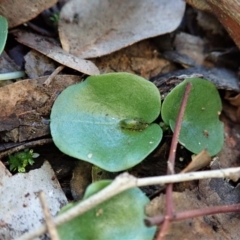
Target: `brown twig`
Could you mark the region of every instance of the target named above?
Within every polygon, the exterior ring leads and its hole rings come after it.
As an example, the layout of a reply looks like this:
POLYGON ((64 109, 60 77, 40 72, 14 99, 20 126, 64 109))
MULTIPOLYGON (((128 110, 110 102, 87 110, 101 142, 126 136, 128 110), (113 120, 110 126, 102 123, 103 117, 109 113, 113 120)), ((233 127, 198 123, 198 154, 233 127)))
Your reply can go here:
POLYGON ((51 238, 51 240, 60 240, 55 224, 54 224, 50 213, 47 204, 45 195, 43 191, 40 191, 39 196, 40 201, 43 211, 45 218, 45 220, 48 232, 51 238))
POLYGON ((63 70, 65 66, 61 65, 59 66, 54 70, 50 76, 47 76, 49 77, 45 80, 44 84, 45 86, 49 86, 49 85, 53 79, 59 72, 63 70))
POLYGON ((0 159, 1 159, 8 156, 8 155, 12 154, 16 152, 18 152, 29 147, 40 146, 45 144, 52 143, 52 139, 42 139, 38 140, 25 143, 22 143, 22 145, 12 148, 6 151, 0 153, 0 159))
POLYGON ((29 22, 27 23, 26 23, 29 27, 38 33, 39 33, 44 36, 52 37, 56 37, 57 33, 56 35, 56 32, 52 31, 49 31, 38 26, 30 22, 29 22))
MULTIPOLYGON (((186 107, 188 98, 191 90, 191 83, 187 83, 183 98, 181 102, 180 109, 178 114, 177 121, 175 127, 171 144, 169 156, 168 161, 168 165, 167 174, 174 174, 174 170, 176 153, 179 135, 181 129, 182 121, 186 107)), ((173 184, 168 184, 166 188, 166 212, 162 227, 157 237, 157 240, 162 240, 165 235, 169 227, 170 220, 173 216, 174 207, 173 198, 172 194, 173 184)))
MULTIPOLYGON (((217 214, 221 213, 240 212, 240 204, 234 204, 232 205, 220 206, 216 206, 207 208, 191 210, 178 213, 174 214, 173 216, 168 219, 171 221, 180 221, 185 220, 190 218, 194 218, 202 216, 217 214)), ((156 225, 162 224, 164 220, 164 216, 156 216, 144 220, 145 224, 150 227, 156 225)))

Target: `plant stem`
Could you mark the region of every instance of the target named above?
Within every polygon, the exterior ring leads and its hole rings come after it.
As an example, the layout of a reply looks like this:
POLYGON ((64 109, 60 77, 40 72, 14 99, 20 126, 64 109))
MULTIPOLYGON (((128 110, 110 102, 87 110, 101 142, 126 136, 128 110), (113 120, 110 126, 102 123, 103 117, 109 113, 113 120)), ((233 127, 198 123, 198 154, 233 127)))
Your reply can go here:
POLYGON ((172 168, 174 169, 175 163, 176 152, 177 148, 178 140, 180 133, 182 122, 184 114, 186 108, 187 102, 191 89, 192 85, 191 83, 187 83, 182 101, 180 107, 175 127, 171 144, 169 156, 168 161, 168 169, 167 173, 169 174, 173 174, 171 167, 172 168))
POLYGON ((23 71, 14 71, 16 72, 4 73, 0 73, 0 81, 5 80, 17 79, 25 76, 25 72, 23 71))
MULTIPOLYGON (((183 118, 187 103, 188 98, 192 87, 191 83, 187 83, 183 97, 181 103, 175 127, 171 144, 168 162, 167 174, 170 175, 174 174, 174 170, 176 153, 178 141, 179 136, 181 128, 183 118)), ((166 212, 163 224, 161 230, 157 236, 157 240, 162 240, 165 235, 169 227, 170 220, 169 219, 173 217, 174 207, 172 191, 173 187, 173 184, 168 184, 166 188, 166 212)))

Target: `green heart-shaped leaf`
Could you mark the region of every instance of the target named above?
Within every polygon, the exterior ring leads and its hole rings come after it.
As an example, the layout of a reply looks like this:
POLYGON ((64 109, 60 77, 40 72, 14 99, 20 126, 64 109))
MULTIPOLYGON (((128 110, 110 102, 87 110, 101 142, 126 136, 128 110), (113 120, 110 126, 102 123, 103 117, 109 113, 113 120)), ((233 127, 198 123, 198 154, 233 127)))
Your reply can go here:
POLYGON ((93 76, 89 77, 82 83, 68 87, 59 96, 55 102, 52 109, 50 126, 53 139, 58 148, 65 153, 76 158, 90 162, 108 171, 119 171, 130 168, 143 160, 150 152, 154 150, 159 143, 162 137, 162 131, 158 124, 150 124, 159 116, 161 103, 159 92, 155 85, 148 81, 140 77, 127 73, 111 73, 98 76, 93 76))
POLYGON ((197 78, 190 78, 185 80, 170 92, 167 96, 162 106, 162 110, 161 114, 163 119, 166 124, 170 125, 172 131, 174 131, 175 125, 181 102, 185 89, 187 83, 190 82, 192 87, 188 100, 186 109, 184 115, 179 138, 179 142, 192 152, 198 153, 204 149, 208 151, 211 156, 217 154, 221 149, 223 145, 224 139, 223 123, 219 121, 219 115, 222 108, 219 94, 215 86, 211 82, 197 78))
MULTIPOLYGON (((146 204, 149 203, 149 199, 145 195, 139 188, 135 188, 123 192, 108 200, 78 217, 58 227, 57 229, 60 236, 61 240, 91 240, 89 239, 106 240, 110 239, 113 240, 152 240, 156 231, 156 227, 149 228, 145 226, 143 221, 145 217, 144 210, 146 204)), ((92 184, 88 187, 84 196, 84 200, 109 185, 111 181, 103 180, 92 184)), ((60 214, 75 205, 76 204, 64 207, 60 214)))

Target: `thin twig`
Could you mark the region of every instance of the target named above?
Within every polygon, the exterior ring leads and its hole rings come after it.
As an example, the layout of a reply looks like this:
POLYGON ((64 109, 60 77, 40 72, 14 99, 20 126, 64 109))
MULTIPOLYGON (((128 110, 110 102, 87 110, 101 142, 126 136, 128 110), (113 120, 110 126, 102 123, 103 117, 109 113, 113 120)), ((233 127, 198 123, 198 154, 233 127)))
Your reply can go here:
MULTIPOLYGON (((199 209, 191 210, 177 213, 173 215, 174 216, 169 219, 171 221, 180 221, 192 218, 194 218, 202 216, 217 214, 224 213, 236 212, 240 212, 240 204, 234 204, 230 205, 222 206, 217 206, 199 209)), ((157 225, 161 224, 164 220, 164 216, 157 216, 149 218, 148 218, 144 220, 145 224, 150 227, 151 226, 157 225)))
POLYGON ((63 70, 65 66, 61 65, 59 66, 54 70, 50 76, 48 76, 48 77, 43 84, 46 86, 49 86, 53 79, 59 72, 63 70))
POLYGON ((191 89, 192 85, 191 83, 187 83, 183 98, 180 107, 179 112, 177 118, 176 124, 174 129, 173 136, 171 144, 169 156, 168 161, 168 166, 171 166, 170 168, 168 167, 167 175, 168 174, 173 174, 172 170, 173 169, 174 169, 175 163, 176 152, 177 148, 178 140, 180 133, 182 122, 186 107, 188 99, 191 89), (171 168, 172 166, 172 169, 171 168))
MULTIPOLYGON (((192 87, 191 83, 187 83, 183 97, 180 105, 180 109, 177 118, 172 140, 170 150, 168 161, 168 165, 167 174, 170 175, 174 173, 175 160, 178 141, 178 140, 180 133, 183 118, 187 104, 187 101, 192 87)), ((172 194, 173 190, 173 184, 168 184, 166 188, 166 210, 165 219, 162 226, 161 230, 158 234, 157 236, 157 240, 162 240, 165 235, 169 227, 170 221, 169 219, 172 218, 174 209, 173 196, 172 194)))
MULTIPOLYGON (((56 226, 60 225, 78 216, 95 207, 101 203, 122 192, 128 189, 135 187, 154 185, 158 184, 162 185, 170 183, 182 182, 210 178, 229 178, 235 181, 239 180, 240 174, 240 167, 236 168, 232 168, 217 170, 197 172, 188 173, 172 175, 158 177, 154 177, 142 178, 138 179, 128 173, 124 173, 120 175, 108 186, 99 192, 78 204, 64 213, 56 217, 53 221, 56 226)), ((45 233, 47 229, 45 224, 30 232, 26 233, 16 240, 30 240, 35 238, 45 233)))
POLYGON ((43 191, 40 191, 39 196, 39 197, 45 218, 47 229, 49 234, 51 238, 51 240, 58 240, 60 239, 57 231, 56 228, 55 224, 54 224, 48 207, 47 204, 45 195, 43 191))
POLYGON ((57 33, 53 31, 49 31, 38 26, 30 22, 29 22, 27 23, 26 23, 30 28, 44 36, 52 37, 56 37, 57 33))
POLYGON ((6 151, 0 153, 0 159, 1 159, 8 156, 9 155, 27 148, 32 147, 38 146, 50 143, 52 143, 52 139, 42 139, 38 140, 25 143, 22 143, 22 145, 12 148, 6 151))

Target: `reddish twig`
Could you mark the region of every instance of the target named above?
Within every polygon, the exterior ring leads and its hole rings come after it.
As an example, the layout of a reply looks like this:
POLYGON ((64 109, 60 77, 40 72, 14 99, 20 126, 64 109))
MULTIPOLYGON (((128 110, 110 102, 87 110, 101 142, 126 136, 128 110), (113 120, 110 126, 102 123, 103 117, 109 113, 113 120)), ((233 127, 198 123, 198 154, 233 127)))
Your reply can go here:
MULTIPOLYGON (((174 169, 176 153, 179 135, 181 129, 182 121, 186 107, 188 98, 191 90, 191 83, 187 83, 183 98, 181 103, 180 108, 178 115, 177 120, 175 127, 171 144, 169 156, 168 161, 168 165, 167 174, 174 174, 174 169)), ((161 240, 165 235, 169 227, 170 220, 173 216, 174 207, 172 194, 173 184, 168 184, 166 188, 166 212, 162 227, 157 237, 157 240, 161 240)))
POLYGON ((174 131, 172 140, 171 145, 168 161, 168 174, 173 174, 172 169, 174 169, 176 152, 178 141, 179 136, 181 128, 183 116, 186 108, 187 102, 190 92, 192 86, 191 83, 187 83, 183 98, 181 103, 180 108, 178 115, 177 120, 174 131))
MULTIPOLYGON (((208 207, 210 208, 197 209, 188 211, 186 211, 174 214, 173 216, 169 218, 169 221, 180 221, 185 220, 190 218, 194 218, 202 216, 217 214, 221 213, 240 212, 240 204, 234 204, 232 205, 208 207)), ((145 220, 145 224, 150 227, 150 226, 162 224, 164 220, 164 216, 157 216, 146 219, 145 220)))

